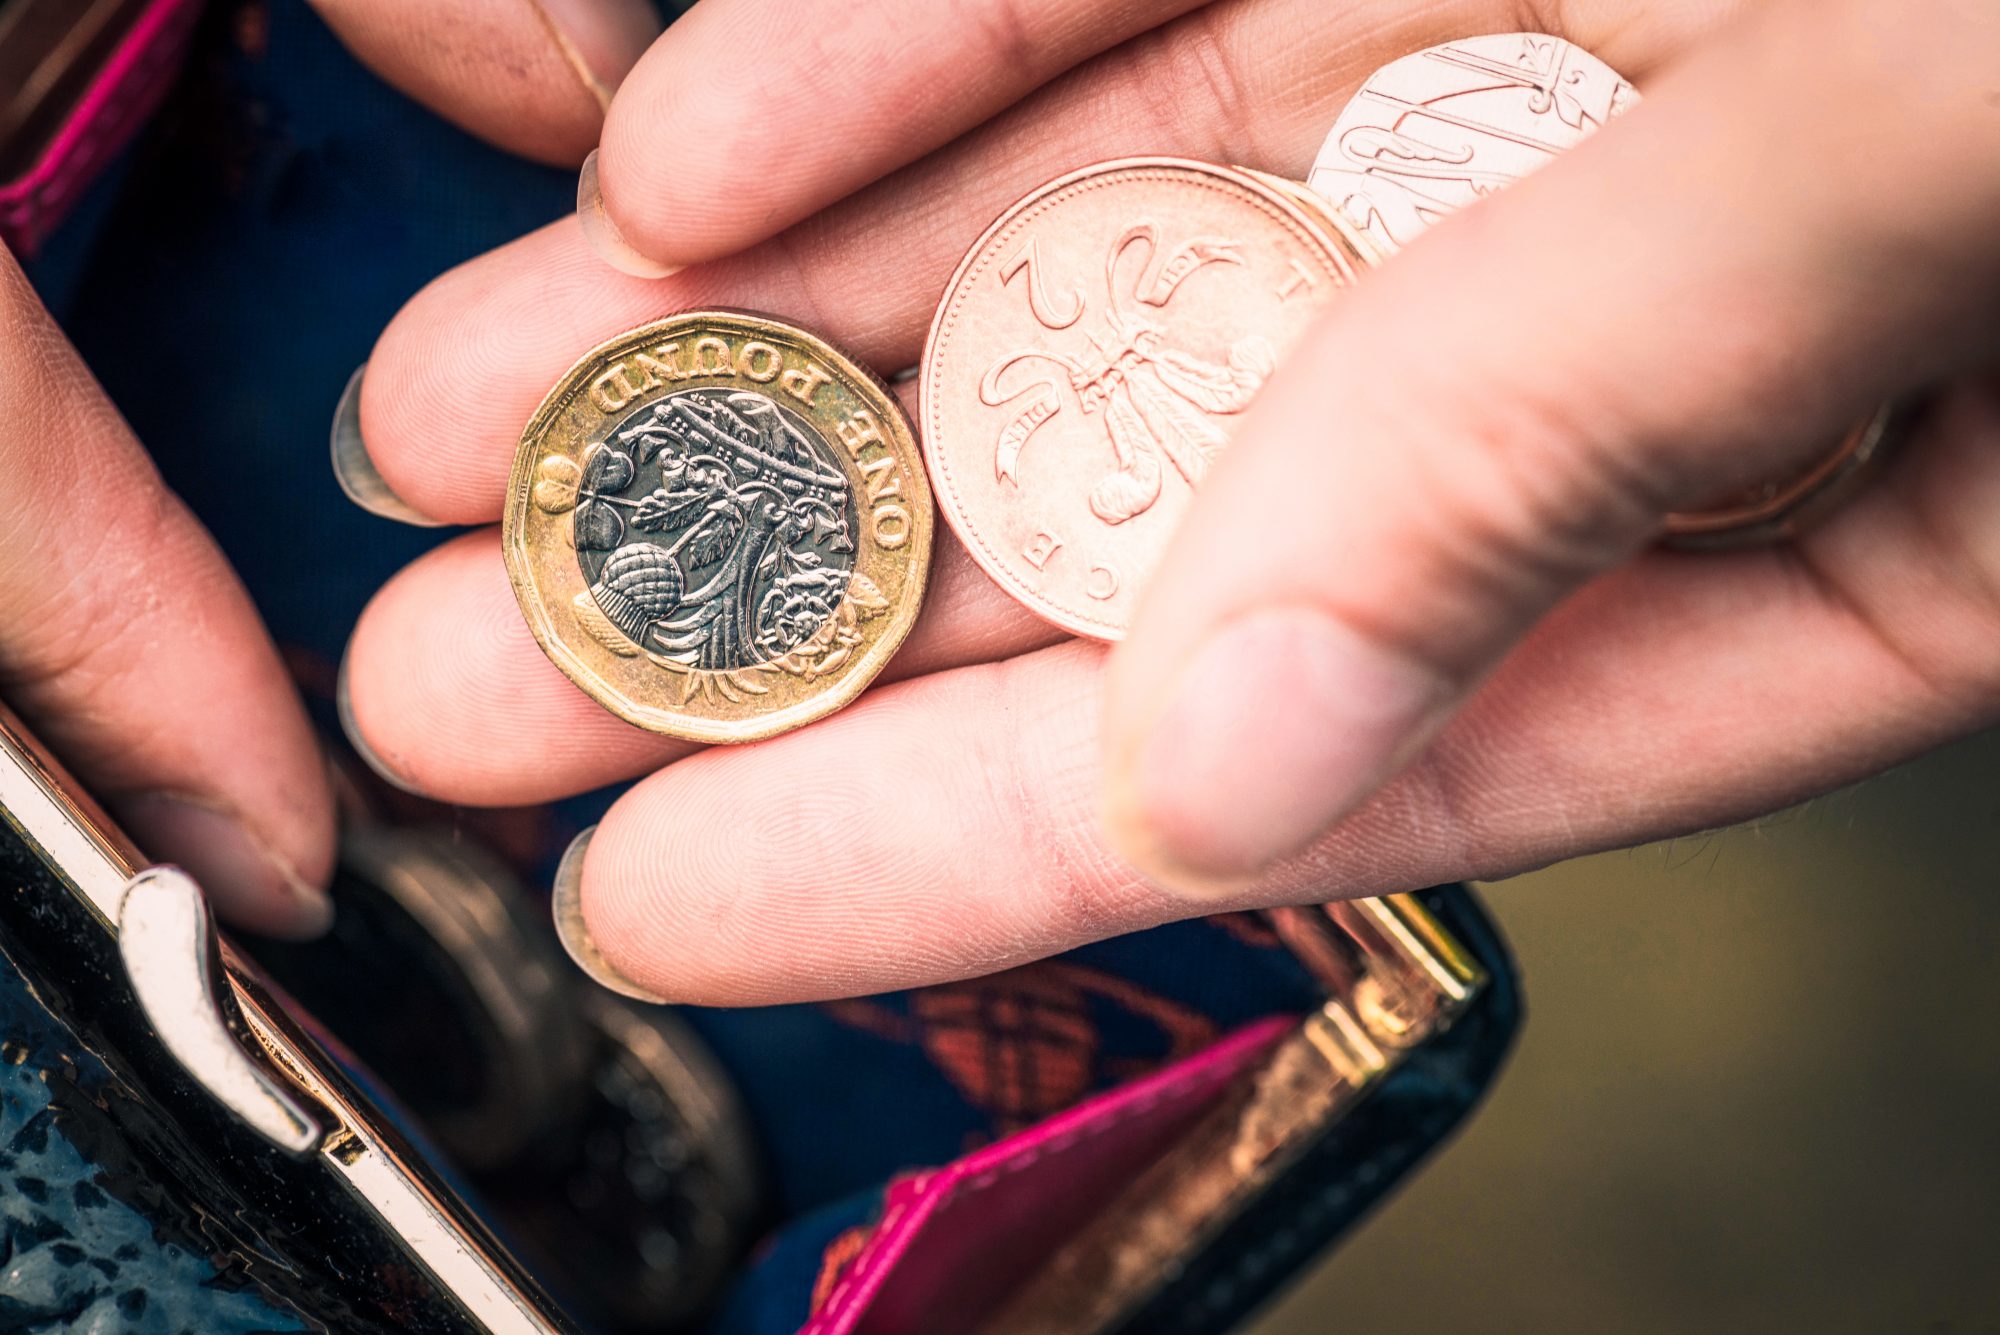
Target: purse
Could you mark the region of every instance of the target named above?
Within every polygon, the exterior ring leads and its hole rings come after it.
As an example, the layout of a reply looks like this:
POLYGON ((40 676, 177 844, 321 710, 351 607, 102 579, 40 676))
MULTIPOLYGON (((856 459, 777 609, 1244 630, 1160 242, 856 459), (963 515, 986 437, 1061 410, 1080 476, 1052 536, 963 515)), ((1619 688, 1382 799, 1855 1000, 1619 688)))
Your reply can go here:
MULTIPOLYGON (((194 883, 147 863, 16 727, 0 739, 0 1328, 26 1330, 696 1330, 726 1335, 1008 1331, 1226 1331, 1275 1293, 1449 1137, 1494 1078, 1520 1017, 1518 988, 1503 943, 1466 889, 1175 924, 983 979, 831 1004, 727 1011, 638 1007, 592 988, 552 948, 541 895, 554 856, 607 799, 487 817, 424 804, 350 771, 335 930, 305 947, 216 937, 194 883)), ((562 211, 574 181, 486 149, 426 116, 361 70, 298 0, 269 0, 254 48, 232 39, 244 11, 220 4, 194 38, 188 76, 131 166, 54 233, 41 221, 32 276, 109 391, 244 575, 331 736, 334 662, 364 598, 435 536, 393 527, 347 506, 326 476, 319 432, 340 386, 401 298, 434 273, 562 211), (271 376, 265 351, 283 342, 286 374, 271 376)), ((153 0, 159 41, 192 7, 153 0)))
POLYGON ((157 106, 170 87, 200 7, 198 0, 0 0, 0 241, 23 255, 31 255, 157 106))
MULTIPOLYGON (((261 951, 280 978, 342 1020, 349 1047, 241 950, 217 937, 198 886, 174 869, 151 868, 11 719, 0 731, 1 1015, 7 1071, 0 1139, 7 1313, 19 1329, 142 1329, 257 1330, 977 1332, 1224 1331, 1365 1212, 1466 1114, 1491 1077, 1518 1012, 1503 952, 1463 889, 1274 912, 1205 928, 1319 1004, 1198 1035, 1184 1015, 1177 1055, 935 1167, 914 1166, 825 1210, 785 1216, 735 1078, 681 1019, 598 991, 568 972, 504 866, 465 844, 349 811, 333 939, 261 951)), ((1012 1072, 1016 1109, 1060 1101, 1086 1076, 1074 1059, 1091 1004, 1144 996, 1121 976, 1061 960, 974 982, 823 1008, 889 1041, 918 1042, 949 1070, 971 1052, 1050 1069, 1012 1072), (978 1008, 1020 1012, 982 1030, 978 1008)), ((776 1015, 766 1057, 783 1063, 797 1016, 776 1015)))

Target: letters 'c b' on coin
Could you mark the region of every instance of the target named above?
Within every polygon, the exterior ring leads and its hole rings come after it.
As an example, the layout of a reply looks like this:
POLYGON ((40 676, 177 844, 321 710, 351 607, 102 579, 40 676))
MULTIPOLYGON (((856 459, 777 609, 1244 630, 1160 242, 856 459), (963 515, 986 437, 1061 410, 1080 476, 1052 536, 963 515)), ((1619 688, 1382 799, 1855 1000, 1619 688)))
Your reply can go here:
POLYGON ((578 361, 536 410, 517 448, 503 519, 503 551, 516 596, 539 645, 571 680, 617 717, 653 731, 709 743, 751 741, 802 726, 851 702, 887 663, 916 620, 927 577, 933 527, 932 502, 912 427, 893 395, 867 370, 808 331, 748 312, 697 311, 674 316, 615 337, 578 361))

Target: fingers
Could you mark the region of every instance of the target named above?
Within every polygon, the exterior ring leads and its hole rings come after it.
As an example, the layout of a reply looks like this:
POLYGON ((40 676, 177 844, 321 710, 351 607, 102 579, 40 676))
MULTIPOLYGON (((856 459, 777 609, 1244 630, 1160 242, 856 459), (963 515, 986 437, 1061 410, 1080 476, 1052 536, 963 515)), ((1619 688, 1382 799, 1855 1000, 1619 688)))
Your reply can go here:
MULTIPOLYGON (((643 774, 695 748, 620 722, 568 681, 534 642, 506 575, 496 529, 488 528, 444 544, 399 573, 371 600, 350 641, 341 677, 342 714, 350 739, 376 770, 393 782, 436 799, 469 805, 518 805, 551 800, 643 774)), ((883 674, 888 681, 1011 656, 1055 643, 1063 634, 1027 612, 983 575, 949 533, 939 533, 919 622, 883 674)), ((916 390, 908 384, 898 393, 907 400, 916 390)))
MULTIPOLYGON (((1083 6, 1061 0, 884 0, 829 21, 816 0, 707 0, 670 29, 633 71, 606 119, 596 181, 617 245, 656 265, 684 265, 713 259, 753 245, 981 124, 1064 72, 1130 38, 1161 29, 1160 49, 1144 53, 1159 102, 1221 94, 1238 118, 1269 122, 1269 106, 1237 52, 1255 52, 1260 63, 1296 81, 1304 69, 1348 66, 1348 51, 1311 50, 1316 27, 1291 6, 1292 44, 1252 45, 1243 39, 1262 26, 1256 5, 1185 0, 1115 0, 1083 6), (676 134, 671 127, 700 123, 702 135, 676 134)), ((1531 5, 1538 27, 1560 19, 1606 39, 1605 58, 1630 53, 1629 73, 1639 77, 1668 49, 1733 5, 1694 0, 1651 6, 1633 22, 1628 4, 1531 5)), ((1449 36, 1520 24, 1519 12, 1493 4, 1455 3, 1419 16, 1395 16, 1383 4, 1344 5, 1336 15, 1354 49, 1384 49, 1387 29, 1421 23, 1449 36)), ((1072 97, 1055 114, 1101 125, 1112 117, 1072 97)))
POLYGON ((611 94, 661 29, 651 0, 326 0, 314 0, 315 7, 355 55, 386 81, 461 128, 504 148, 550 164, 574 166, 595 145, 611 94))
MULTIPOLYGON (((344 712, 350 736, 380 772, 427 797, 467 805, 518 805, 551 800, 644 774, 696 748, 623 723, 582 693, 544 656, 523 619, 502 563, 497 530, 488 529, 445 543, 398 574, 373 600, 353 633, 343 673, 344 712)), ((1062 634, 1020 608, 979 571, 956 543, 940 534, 922 616, 884 675, 892 680, 1010 656, 1054 643, 1062 634)))
MULTIPOLYGON (((1108 847, 1096 814, 1103 651, 1080 643, 889 687, 815 727, 746 749, 707 751, 648 778, 616 803, 590 843, 582 869, 582 917, 605 960, 646 991, 697 1004, 767 1004, 915 986, 992 970, 1195 912, 1390 892, 1467 876, 1500 876, 1581 852, 1714 826, 1846 783, 2000 715, 2000 675, 1989 649, 2000 629, 2000 553, 1989 518, 2000 494, 2000 407, 1991 396, 1954 406, 1944 438, 1801 549, 1721 557, 1647 556, 1588 587, 1541 624, 1420 757, 1339 826, 1227 896, 1194 901, 1152 883, 1108 847)), ((1211 800, 1232 807, 1237 795, 1218 787, 1211 800)))
MULTIPOLYGON (((914 362, 944 283, 965 249, 1003 208, 1038 183, 1094 159, 1130 153, 1174 153, 1303 174, 1341 102, 1376 64, 1454 33, 1489 27, 1511 11, 1494 0, 1465 0, 1414 9, 1395 0, 1370 0, 1336 10, 1263 0, 1234 0, 1193 14, 1087 64, 954 145, 743 254, 651 281, 611 271, 586 247, 574 219, 553 225, 441 277, 400 312, 374 351, 360 397, 360 424, 368 455, 398 497, 437 520, 475 524, 497 519, 514 442, 544 393, 586 349, 628 328, 670 312, 708 305, 756 309, 808 324, 879 369, 892 372, 914 362)), ((1663 29, 1662 43, 1679 39, 1681 28, 1663 29)), ((705 202, 728 190, 691 191, 705 202)))
POLYGON ((271 933, 308 935, 324 926, 331 910, 320 888, 330 871, 334 823, 321 760, 297 698, 249 600, 206 533, 175 497, 39 304, 11 257, 0 251, 0 454, 0 508, 11 517, 10 540, 0 547, 0 694, 152 857, 179 862, 195 874, 223 913, 240 925, 271 933))
POLYGON ((678 22, 635 68, 606 120, 597 172, 605 211, 624 241, 654 261, 678 266, 716 258, 757 243, 961 134, 1087 57, 1198 6, 1204 0, 1116 0, 1081 6, 1065 0, 883 0, 832 16, 818 0, 707 0, 678 22), (700 134, 675 131, 699 124, 700 134))
POLYGON ((1177 535, 1112 669, 1106 808, 1122 848, 1157 874, 1186 887, 1235 885, 1308 842, 1409 761, 1532 624, 1564 597, 1650 540, 1667 512, 1787 471, 1890 396, 1992 347, 1989 310, 2000 293, 2000 125, 1989 96, 2000 21, 1947 2, 1888 19, 1878 4, 1774 7, 1664 79, 1642 107, 1561 162, 1423 238, 1340 305, 1271 382, 1177 535))
MULTIPOLYGON (((646 773, 695 747, 624 723, 582 692, 535 645, 502 565, 498 530, 481 530, 434 549, 382 588, 354 630, 341 680, 348 734, 381 774, 428 797, 470 805, 520 805, 562 797, 646 773)), ((921 617, 883 676, 887 681, 1023 654, 1059 641, 1063 634, 1029 614, 994 586, 953 541, 940 535, 921 617)))

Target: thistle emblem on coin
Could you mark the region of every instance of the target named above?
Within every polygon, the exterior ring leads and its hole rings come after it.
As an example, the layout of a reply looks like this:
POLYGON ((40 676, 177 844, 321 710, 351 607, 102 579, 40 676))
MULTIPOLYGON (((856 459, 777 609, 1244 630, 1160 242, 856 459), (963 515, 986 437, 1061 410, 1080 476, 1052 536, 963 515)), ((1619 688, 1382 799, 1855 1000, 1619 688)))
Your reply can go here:
MULTIPOLYGON (((1082 348, 1029 347, 1006 354, 986 370, 979 387, 980 402, 996 408, 1027 395, 1025 406, 999 433, 994 451, 996 476, 1019 485, 1016 472, 1022 449, 1035 431, 1062 411, 1064 382, 1082 415, 1099 417, 1116 466, 1090 489, 1089 508, 1103 523, 1119 525, 1151 509, 1162 492, 1165 459, 1191 487, 1199 485, 1227 438, 1208 416, 1234 414, 1244 409, 1275 367, 1276 355, 1268 339, 1248 334, 1231 347, 1226 364, 1217 364, 1174 349, 1165 310, 1183 281, 1206 264, 1242 265, 1239 241, 1200 235, 1163 254, 1158 226, 1149 222, 1132 226, 1112 243, 1105 264, 1105 304, 1095 332, 1081 335, 1082 348), (1004 387, 1013 367, 1038 361, 1052 365, 1065 375, 1004 387), (1142 248, 1141 267, 1128 296, 1137 307, 1122 302, 1120 269, 1128 253, 1142 248)), ((1027 271, 1030 311, 1045 331, 1060 332, 1075 326, 1089 307, 1082 293, 1070 292, 1066 317, 1050 314, 1051 299, 1040 290, 1032 243, 999 271, 1005 283, 1027 271)))
POLYGON ((732 741, 765 736, 834 709, 865 686, 914 621, 928 559, 929 499, 912 434, 895 401, 868 374, 807 333, 760 317, 715 311, 675 317, 616 339, 574 367, 523 434, 503 546, 524 612, 544 649, 578 684, 630 721, 699 740, 732 741))

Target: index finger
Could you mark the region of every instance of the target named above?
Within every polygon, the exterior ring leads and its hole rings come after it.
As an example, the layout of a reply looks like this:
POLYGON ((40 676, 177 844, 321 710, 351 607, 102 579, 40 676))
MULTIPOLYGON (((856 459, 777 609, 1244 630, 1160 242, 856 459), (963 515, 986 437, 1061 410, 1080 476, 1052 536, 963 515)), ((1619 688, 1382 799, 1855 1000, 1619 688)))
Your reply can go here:
POLYGON ((55 326, 5 247, 0 247, 0 511, 9 516, 8 540, 0 545, 0 690, 60 759, 110 809, 148 857, 177 860, 196 875, 226 918, 265 934, 309 935, 324 926, 331 909, 322 890, 333 856, 334 814, 315 738, 281 661, 245 591, 200 523, 166 488, 156 468, 55 326))
POLYGON ((1198 7, 1204 0, 954 0, 883 0, 830 12, 822 0, 704 0, 665 32, 634 69, 607 114, 595 173, 605 215, 626 244, 657 265, 684 265, 727 255, 770 236, 958 136, 1088 57, 1198 7))
POLYGON ((575 165, 597 141, 612 91, 661 29, 651 0, 522 0, 497 6, 486 0, 311 0, 316 10, 356 57, 387 82, 461 128, 503 148, 552 165, 575 165))

